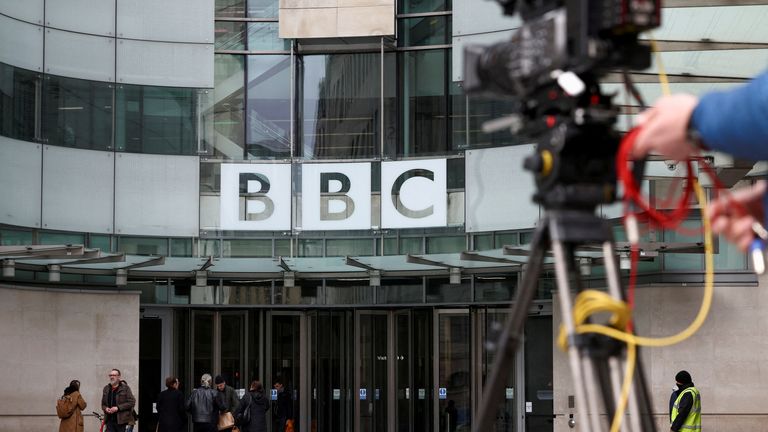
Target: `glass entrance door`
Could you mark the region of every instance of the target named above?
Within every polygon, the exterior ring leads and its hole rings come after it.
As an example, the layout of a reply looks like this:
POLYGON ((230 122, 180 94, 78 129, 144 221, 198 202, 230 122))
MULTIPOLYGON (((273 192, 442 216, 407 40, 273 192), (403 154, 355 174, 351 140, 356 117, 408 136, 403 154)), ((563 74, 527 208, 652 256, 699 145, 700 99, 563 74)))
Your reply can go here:
POLYGON ((312 432, 333 432, 350 430, 352 423, 353 407, 352 403, 353 371, 352 315, 350 311, 321 311, 308 312, 309 331, 310 375, 309 380, 312 391, 310 406, 310 428, 312 432))
POLYGON ((387 336, 393 334, 389 327, 389 321, 390 313, 385 311, 360 311, 355 314, 356 344, 356 391, 356 412, 357 424, 356 431, 363 432, 386 432, 390 423, 388 416, 388 410, 390 366, 389 343, 391 339, 387 336))
POLYGON ((396 389, 394 430, 398 432, 412 432, 431 431, 434 420, 433 411, 433 358, 433 311, 429 309, 413 309, 405 311, 398 311, 394 312, 395 328, 395 383, 396 389))
POLYGON ((302 359, 306 359, 301 350, 307 334, 303 331, 305 327, 305 316, 298 312, 289 312, 281 313, 271 312, 269 338, 268 342, 269 374, 271 381, 265 387, 272 387, 270 398, 273 402, 273 408, 271 412, 273 432, 281 432, 285 430, 285 425, 288 420, 292 420, 294 424, 294 431, 299 432, 306 426, 301 421, 305 406, 301 399, 306 368, 302 367, 302 359))
MULTIPOLYGON (((476 346, 478 358, 476 372, 476 393, 475 404, 480 404, 480 396, 484 391, 486 383, 496 358, 496 352, 487 348, 489 343, 496 345, 502 329, 509 314, 508 310, 490 309, 478 309, 476 315, 475 333, 477 342, 476 346)), ((493 432, 515 432, 519 430, 518 423, 522 421, 517 414, 520 397, 516 383, 518 375, 524 373, 517 368, 522 364, 518 360, 522 353, 518 351, 515 358, 511 359, 510 372, 506 379, 503 401, 496 412, 493 432)), ((480 408, 476 405, 476 412, 480 408)))
POLYGON ((526 416, 526 432, 551 432, 553 428, 553 388, 552 377, 553 357, 551 344, 540 342, 551 340, 553 330, 551 317, 541 316, 529 316, 525 326, 525 346, 524 350, 526 381, 525 385, 526 416))
POLYGON ((471 346, 470 342, 471 328, 468 310, 435 310, 434 340, 437 365, 435 369, 435 380, 437 387, 434 396, 436 408, 434 412, 435 422, 440 432, 451 432, 467 430, 471 429, 471 346))

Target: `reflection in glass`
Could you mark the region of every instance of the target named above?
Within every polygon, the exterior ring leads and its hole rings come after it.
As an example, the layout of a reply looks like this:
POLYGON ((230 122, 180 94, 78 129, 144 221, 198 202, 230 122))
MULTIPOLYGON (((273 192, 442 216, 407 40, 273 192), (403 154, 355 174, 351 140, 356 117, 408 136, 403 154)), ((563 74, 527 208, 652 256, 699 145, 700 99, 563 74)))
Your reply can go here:
POLYGON ((248 240, 246 239, 223 240, 223 246, 222 257, 272 257, 272 239, 266 239, 248 240))
POLYGON ((244 368, 245 338, 245 314, 241 312, 237 313, 222 313, 220 321, 219 336, 221 351, 220 357, 221 365, 221 374, 224 378, 227 384, 238 390, 247 387, 244 378, 245 373, 244 368))
POLYGON ((381 118, 380 105, 381 53, 361 53, 359 54, 343 54, 304 56, 299 63, 301 101, 301 131, 303 154, 304 158, 363 158, 376 156, 380 138, 381 118))
POLYGON ((450 25, 450 16, 441 15, 443 16, 431 16, 412 18, 405 18, 397 20, 400 27, 398 35, 398 41, 400 46, 416 46, 439 45, 450 43, 451 30, 450 25))
POLYGON ((215 50, 236 50, 241 51, 246 49, 246 23, 241 21, 215 21, 215 50))
POLYGON ((248 50, 253 51, 290 51, 290 39, 281 39, 278 34, 279 26, 277 22, 256 22, 254 23, 248 23, 248 50))
POLYGON ((383 304, 392 303, 423 303, 424 294, 423 287, 423 279, 419 277, 416 278, 402 279, 382 278, 381 285, 378 289, 377 298, 377 303, 383 304))
POLYGON ((517 109, 515 102, 511 100, 490 99, 475 97, 469 98, 469 147, 474 148, 510 145, 514 145, 523 143, 522 139, 512 134, 509 129, 506 129, 488 134, 482 131, 482 124, 488 121, 512 115, 517 109))
POLYGON ((426 299, 427 303, 448 303, 467 302, 471 301, 471 284, 469 279, 462 279, 462 284, 451 284, 447 278, 427 278, 426 283, 426 299))
POLYGON ((112 126, 113 98, 112 85, 105 83, 46 75, 43 81, 42 134, 49 144, 81 148, 86 149, 105 150, 111 148, 112 136, 112 126))
POLYGON ((479 302, 500 301, 509 301, 513 299, 514 292, 517 286, 517 280, 518 278, 516 273, 511 274, 489 275, 477 275, 475 278, 475 301, 479 302))
POLYGON ((318 304, 318 296, 319 288, 322 287, 322 280, 297 280, 295 287, 286 287, 282 285, 282 281, 276 281, 275 292, 275 304, 318 304))
POLYGON ((431 236, 427 238, 427 253, 453 253, 465 251, 465 242, 466 244, 465 236, 431 236))
POLYGON ((298 252, 297 256, 302 257, 323 257, 323 239, 298 239, 298 252))
POLYGON ((171 256, 180 257, 192 257, 192 239, 186 238, 170 238, 171 246, 171 256))
POLYGON ((453 432, 471 429, 470 380, 470 323, 468 313, 444 313, 439 315, 438 328, 438 343, 439 347, 438 358, 438 387, 445 389, 447 396, 439 398, 438 408, 440 413, 439 428, 440 432, 453 432))
MULTIPOLYGON (((210 374, 213 369, 213 331, 214 327, 213 322, 213 312, 193 311, 192 325, 193 343, 192 349, 193 361, 193 371, 194 387, 199 386, 200 378, 205 372, 210 374)), ((192 382, 189 387, 193 387, 192 382)))
POLYGON ((255 18, 278 18, 279 3, 278 0, 248 0, 248 16, 255 18))
POLYGON ((168 238, 137 237, 120 237, 118 251, 128 254, 135 255, 159 255, 168 256, 168 238))
POLYGON ((446 82, 447 78, 446 65, 446 55, 444 50, 430 50, 426 51, 411 51, 401 53, 403 81, 402 117, 402 148, 398 149, 398 156, 426 155, 440 153, 445 153, 449 148, 447 132, 447 115, 446 82))
POLYGON ((38 74, 0 63, 0 135, 21 140, 30 141, 34 140, 36 85, 38 74))
POLYGON ((373 255, 373 243, 372 239, 369 238, 365 239, 326 239, 326 256, 366 256, 373 255))
POLYGON ((291 55, 254 55, 248 57, 248 67, 246 136, 247 140, 247 156, 257 158, 261 157, 284 158, 290 156, 291 98, 290 90, 291 76, 291 55))
POLYGON ((271 300, 272 280, 266 280, 264 281, 250 281, 246 282, 236 281, 229 282, 225 280, 225 284, 222 288, 222 299, 221 304, 235 304, 239 305, 262 304, 270 304, 271 300))
POLYGON ((349 304, 373 304, 373 287, 369 286, 369 279, 355 280, 331 279, 326 279, 325 296, 324 304, 330 305, 349 304))
POLYGON ((383 432, 387 430, 387 395, 388 387, 387 348, 388 318, 386 314, 361 314, 358 320, 360 360, 358 372, 360 377, 360 390, 365 389, 366 398, 359 398, 360 424, 358 429, 362 432, 383 432))
POLYGON ((40 232, 38 235, 38 243, 48 245, 85 245, 85 237, 83 234, 69 233, 62 233, 40 232))
POLYGON ((436 12, 450 10, 451 8, 451 0, 405 0, 398 3, 400 7, 400 13, 404 14, 436 12))
POLYGON ((154 87, 131 85, 122 85, 117 87, 116 102, 116 147, 118 151, 159 154, 193 155, 197 153, 196 118, 196 90, 185 88, 154 87))
POLYGON ((216 54, 214 65, 214 92, 213 115, 214 137, 214 157, 226 159, 241 160, 245 157, 244 147, 245 139, 245 97, 244 93, 245 77, 245 57, 240 55, 234 55, 216 54))
POLYGON ((243 17, 245 14, 246 0, 215 0, 215 17, 243 17))

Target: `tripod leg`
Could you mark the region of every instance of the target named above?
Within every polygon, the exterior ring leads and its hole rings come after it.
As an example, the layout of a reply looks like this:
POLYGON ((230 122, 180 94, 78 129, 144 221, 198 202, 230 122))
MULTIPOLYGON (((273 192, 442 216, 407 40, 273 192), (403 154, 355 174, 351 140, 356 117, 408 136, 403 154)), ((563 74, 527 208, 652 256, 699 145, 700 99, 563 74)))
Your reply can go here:
POLYGON ((504 396, 504 388, 513 365, 515 354, 522 339, 525 323, 527 319, 529 308, 535 296, 537 284, 547 245, 546 236, 546 221, 535 231, 533 239, 531 253, 529 257, 522 284, 516 295, 515 303, 507 319, 495 350, 496 354, 491 371, 486 380, 481 402, 478 411, 477 421, 473 423, 472 432, 485 432, 493 430, 492 425, 500 403, 504 396))
MULTIPOLYGON (((655 427, 653 421, 649 416, 650 410, 650 401, 647 394, 642 369, 640 362, 639 349, 637 349, 635 374, 633 381, 634 385, 630 387, 629 404, 630 420, 631 430, 639 432, 648 431, 655 431, 655 427), (639 408, 642 402, 644 409, 639 408)), ((606 270, 606 276, 609 292, 613 298, 624 299, 619 273, 616 263, 615 253, 612 241, 607 241, 603 243, 603 254, 606 270)), ((626 360, 619 361, 619 367, 623 370, 626 365, 626 360)), ((619 395, 620 391, 614 394, 619 395)))
MULTIPOLYGON (((597 389, 594 384, 596 381, 594 367, 590 360, 582 357, 577 347, 573 344, 569 344, 568 352, 577 400, 582 404, 582 408, 577 410, 580 423, 586 426, 592 432, 598 432, 602 430, 598 416, 597 389)), ((558 240, 552 240, 552 250, 554 255, 559 299, 560 300, 562 320, 568 335, 573 335, 575 327, 572 314, 572 304, 567 264, 568 260, 564 245, 558 240)))

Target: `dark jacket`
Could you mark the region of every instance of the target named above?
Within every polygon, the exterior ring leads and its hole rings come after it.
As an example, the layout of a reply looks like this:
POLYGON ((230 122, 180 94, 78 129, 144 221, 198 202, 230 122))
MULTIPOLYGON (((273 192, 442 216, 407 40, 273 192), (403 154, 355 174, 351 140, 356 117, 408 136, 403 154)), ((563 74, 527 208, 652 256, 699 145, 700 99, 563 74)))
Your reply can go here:
MULTIPOLYGON (((130 424, 133 420, 133 412, 135 405, 135 399, 130 388, 125 381, 120 381, 115 392, 116 406, 118 407, 117 418, 117 424, 130 424)), ((102 409, 106 414, 106 409, 110 407, 109 402, 109 397, 112 390, 111 385, 107 384, 103 389, 103 393, 101 403, 102 409)))
POLYGON ((206 387, 200 387, 195 389, 187 400, 185 406, 187 412, 191 414, 193 423, 204 423, 217 424, 219 412, 224 404, 217 390, 206 387))
MULTIPOLYGON (((674 421, 672 422, 671 427, 671 431, 679 431, 681 427, 687 418, 693 405, 693 397, 690 392, 683 395, 680 401, 678 410, 678 414, 674 421)), ((680 385, 677 393, 677 397, 681 393, 686 389, 695 385, 691 383, 687 384, 680 385)), ((674 404, 674 401, 671 402, 674 404)))
POLYGON ((158 432, 180 432, 185 429, 187 418, 185 410, 184 398, 182 392, 176 389, 168 389, 159 393, 156 406, 158 414, 158 432))
POLYGON ((285 386, 283 391, 278 393, 276 404, 275 416, 282 421, 290 419, 293 419, 293 401, 291 395, 291 391, 285 386))
POLYGON ((236 412, 235 413, 235 418, 246 409, 250 404, 250 422, 244 425, 238 425, 241 431, 242 432, 267 432, 266 413, 269 409, 269 402, 266 396, 262 393, 253 391, 246 393, 240 401, 236 412))
POLYGON ((219 392, 220 399, 224 401, 225 405, 220 409, 223 411, 229 411, 233 413, 237 410, 239 403, 235 389, 229 385, 225 385, 225 389, 219 392))

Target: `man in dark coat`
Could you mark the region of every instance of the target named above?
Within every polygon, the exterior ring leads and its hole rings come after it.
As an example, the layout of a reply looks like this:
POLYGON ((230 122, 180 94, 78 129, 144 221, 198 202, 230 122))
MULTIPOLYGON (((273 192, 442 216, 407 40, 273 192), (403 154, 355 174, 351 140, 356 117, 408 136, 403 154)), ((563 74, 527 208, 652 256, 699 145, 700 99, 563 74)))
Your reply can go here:
POLYGON ((185 410, 183 393, 179 389, 180 381, 175 377, 168 377, 165 381, 167 389, 161 392, 158 397, 156 406, 158 414, 158 432, 181 432, 186 430, 187 418, 185 410))
POLYGON ((127 424, 132 424, 133 420, 133 412, 135 405, 135 399, 130 388, 125 381, 121 380, 121 372, 117 369, 112 369, 109 374, 109 383, 103 388, 103 392, 101 404, 105 415, 106 432, 125 432, 127 424))
POLYGON ((277 398, 275 414, 277 421, 277 432, 284 432, 287 421, 293 419, 293 401, 289 390, 285 386, 281 379, 275 381, 273 386, 277 391, 277 398))

